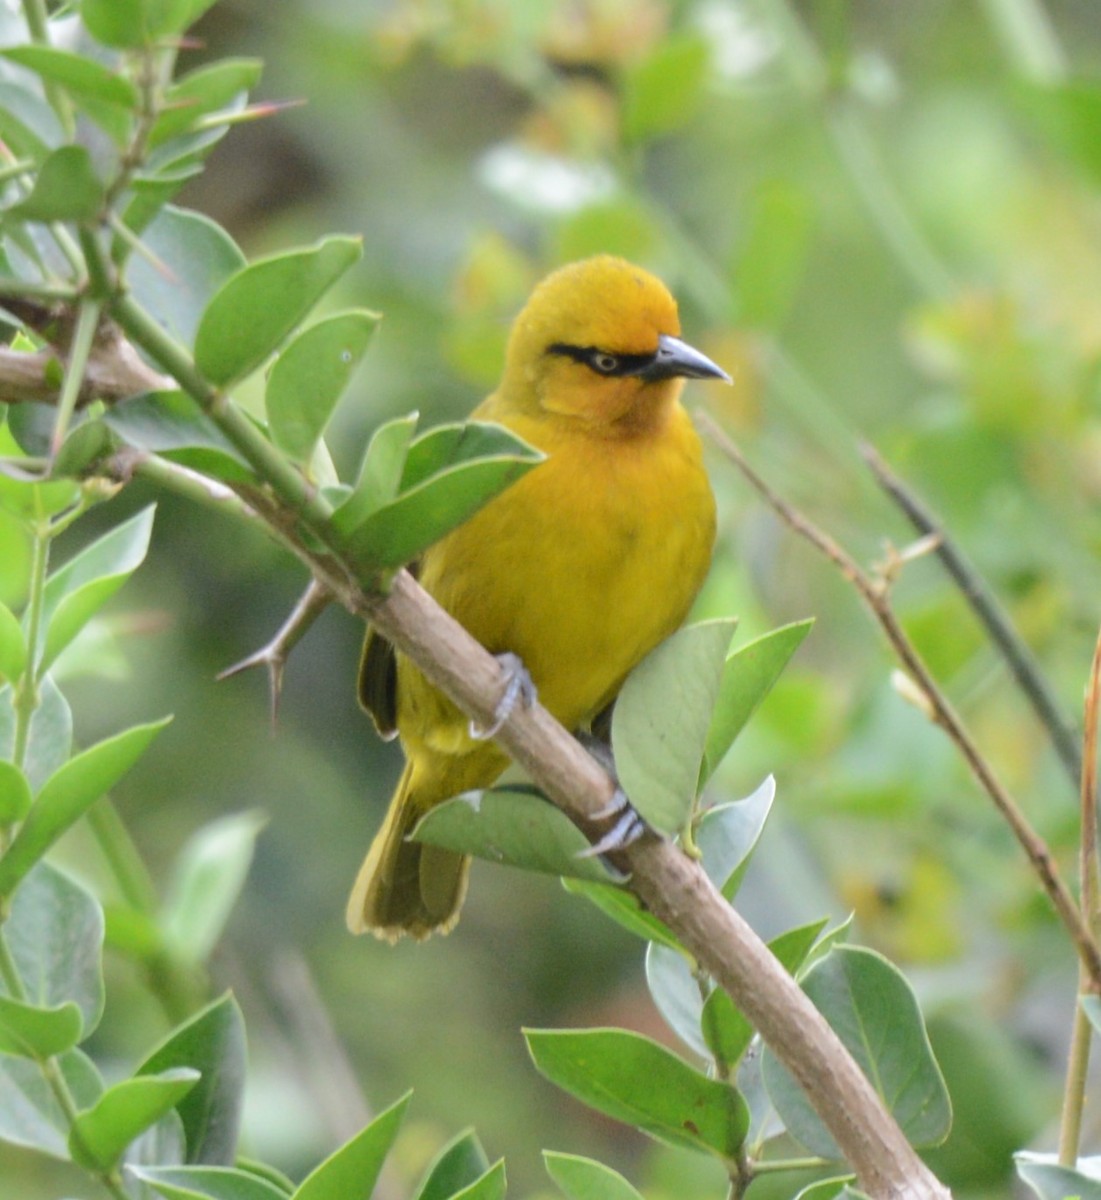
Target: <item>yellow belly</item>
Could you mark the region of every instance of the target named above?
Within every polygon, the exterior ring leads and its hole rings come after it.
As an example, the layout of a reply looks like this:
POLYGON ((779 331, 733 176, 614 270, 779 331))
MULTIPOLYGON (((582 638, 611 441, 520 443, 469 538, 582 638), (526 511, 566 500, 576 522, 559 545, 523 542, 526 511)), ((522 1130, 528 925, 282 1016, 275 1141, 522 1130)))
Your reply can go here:
MULTIPOLYGON (((698 439, 686 414, 677 405, 662 436, 615 440, 596 439, 536 422, 515 421, 516 431, 550 455, 543 463, 425 554, 420 577, 427 590, 492 652, 518 654, 531 675, 542 704, 570 730, 582 726, 610 700, 636 663, 683 621, 708 569, 715 528, 714 504, 702 464, 698 439)), ((399 661, 399 727, 405 740, 449 755, 472 750, 464 720, 407 661, 399 661)))

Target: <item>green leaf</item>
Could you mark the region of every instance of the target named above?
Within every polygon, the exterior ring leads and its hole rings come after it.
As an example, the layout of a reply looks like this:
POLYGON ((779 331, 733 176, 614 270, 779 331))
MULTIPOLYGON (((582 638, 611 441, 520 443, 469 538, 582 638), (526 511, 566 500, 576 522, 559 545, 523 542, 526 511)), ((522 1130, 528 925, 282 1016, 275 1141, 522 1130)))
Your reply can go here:
POLYGON ((15 764, 5 760, 0 760, 0 826, 7 826, 23 819, 30 808, 32 796, 30 786, 24 774, 15 764))
POLYGON ((377 1117, 365 1128, 312 1171, 293 1194, 293 1200, 345 1200, 353 1196, 370 1196, 387 1155, 395 1139, 412 1095, 408 1093, 377 1117))
POLYGON ((245 259, 235 242, 221 227, 204 215, 166 204, 142 233, 142 243, 148 255, 136 254, 128 265, 127 278, 135 297, 163 327, 185 346, 192 346, 202 317, 211 299, 230 277, 244 266, 245 259))
POLYGON ((232 995, 226 994, 175 1029, 149 1056, 138 1070, 138 1075, 157 1074, 173 1067, 188 1066, 200 1071, 201 1079, 176 1106, 184 1127, 188 1163, 232 1166, 235 1160, 246 1072, 245 1025, 239 1006, 232 995))
POLYGON ((199 1079, 199 1072, 186 1068, 176 1068, 154 1076, 137 1076, 122 1081, 109 1088, 93 1105, 76 1116, 69 1139, 69 1148, 74 1161, 94 1171, 113 1170, 129 1144, 175 1106, 199 1079))
POLYGON ((584 897, 607 916, 635 935, 647 940, 659 942, 674 949, 682 949, 676 937, 663 922, 641 906, 641 902, 630 892, 618 887, 565 877, 562 882, 568 892, 584 897))
POLYGON ((25 667, 27 648, 21 624, 8 607, 0 603, 0 679, 13 682, 20 677, 25 667))
POLYGON ((815 1181, 799 1191, 794 1200, 848 1200, 849 1197, 864 1195, 849 1187, 856 1177, 849 1174, 815 1181))
POLYGON ((256 478, 247 462, 191 397, 180 391, 165 391, 146 394, 118 403, 104 414, 103 421, 128 444, 227 482, 251 482, 256 478))
POLYGON ((739 1062, 750 1046, 754 1035, 753 1027, 736 1006, 726 991, 720 987, 713 987, 704 1003, 700 1015, 701 1034, 709 1055, 730 1070, 739 1062))
POLYGON ((194 344, 197 368, 215 385, 225 386, 253 372, 279 347, 331 287, 361 255, 361 241, 355 238, 330 237, 307 249, 295 250, 259 260, 235 273, 214 295, 201 319, 194 344))
POLYGON ((690 33, 670 36, 655 43, 656 48, 651 54, 626 72, 623 82, 623 124, 625 137, 632 142, 672 132, 682 126, 694 115, 702 99, 709 60, 709 46, 702 34, 690 33))
POLYGON ((92 36, 105 45, 123 49, 131 49, 149 45, 160 39, 182 33, 214 0, 81 0, 81 14, 85 25, 92 36))
POLYGON ((481 1144, 473 1130, 466 1130, 458 1135, 441 1150, 426 1170, 424 1178, 413 1200, 449 1200, 455 1193, 484 1175, 490 1164, 481 1144))
POLYGON ((98 465, 116 446, 105 423, 99 419, 79 420, 70 428, 53 460, 51 471, 52 477, 78 479, 92 473, 93 464, 98 465))
POLYGON ((698 982, 684 953, 656 943, 648 945, 645 961, 646 980, 652 999, 666 1023, 688 1048, 705 1060, 709 1055, 709 1048, 701 1030, 701 1018, 704 1000, 698 982))
POLYGON ((139 92, 132 82, 91 58, 50 46, 29 44, 6 49, 0 52, 4 57, 34 72, 45 80, 58 84, 72 95, 80 99, 86 98, 132 110, 137 109, 139 102, 139 92))
POLYGON ((704 812, 697 831, 696 839, 706 874, 729 901, 736 895, 752 854, 762 833, 775 796, 775 780, 769 775, 750 797, 716 806, 704 812))
POLYGON ((46 102, 20 84, 0 82, 0 138, 16 156, 40 162, 46 158, 51 148, 58 146, 65 141, 65 135, 55 114, 46 102))
POLYGON ((1096 1156, 1079 1158, 1075 1169, 1060 1165, 1057 1155, 1021 1151, 1014 1156, 1018 1175, 1042 1200, 1064 1200, 1071 1196, 1078 1200, 1101 1200, 1101 1157, 1096 1156))
POLYGON ((748 228, 731 278, 735 280, 739 301, 739 322, 745 325, 774 328, 780 324, 789 310, 805 272, 811 241, 813 205, 805 189, 790 181, 772 178, 755 188, 748 218, 748 228))
POLYGON ((1055 150, 1085 173, 1095 186, 1101 181, 1101 151, 1095 135, 1101 118, 1101 85, 1094 79, 1082 78, 1055 83, 1018 82, 1015 87, 1017 106, 1023 115, 1048 141, 1055 150))
POLYGON ((79 1007, 71 1001, 49 1008, 38 1007, 0 995, 0 1053, 14 1054, 41 1061, 72 1048, 80 1041, 83 1028, 82 1016, 79 1007))
POLYGON ((711 775, 761 702, 772 688, 795 651, 809 632, 814 621, 806 620, 784 626, 758 637, 732 653, 726 661, 707 736, 699 782, 701 787, 711 775))
POLYGON ((643 1200, 641 1194, 619 1174, 610 1168, 594 1160, 575 1155, 544 1150, 543 1156, 546 1169, 550 1177, 569 1200, 643 1200))
MULTIPOLYGON (((68 760, 71 748, 72 730, 72 717, 67 701, 54 682, 52 675, 48 674, 41 681, 39 687, 39 704, 32 715, 24 766, 24 770, 33 794, 49 776, 68 760)), ((0 688, 0 758, 12 758, 15 719, 11 703, 11 688, 0 688)))
POLYGON ((287 1193, 266 1180, 240 1169, 207 1166, 145 1167, 128 1166, 128 1173, 155 1189, 166 1200, 287 1200, 287 1193))
POLYGON ((67 145, 53 151, 42 163, 29 196, 9 209, 7 214, 16 219, 43 222, 66 221, 91 222, 99 216, 105 201, 104 186, 96 174, 88 151, 83 146, 67 145))
POLYGON ((597 857, 577 857, 590 846, 583 834, 560 810, 536 792, 514 787, 467 793, 433 807, 417 824, 411 836, 416 840, 473 855, 495 863, 558 875, 566 875, 606 883, 613 877, 597 857))
POLYGON ((153 126, 148 139, 150 150, 186 132, 213 112, 244 96, 259 80, 263 67, 262 60, 234 58, 220 61, 197 69, 181 77, 165 91, 164 106, 153 126))
POLYGON ((161 919, 165 943, 176 957, 190 963, 204 963, 220 938, 245 881, 253 856, 256 838, 267 819, 257 811, 246 811, 216 819, 200 829, 189 839, 178 856, 161 919))
POLYGON ((166 720, 134 727, 99 743, 72 758, 51 775, 40 791, 27 818, 0 861, 0 897, 9 897, 31 868, 69 827, 74 823, 131 768, 155 736, 167 724, 166 720))
MULTIPOLYGON (((809 969, 801 983, 805 992, 841 1039, 869 1079, 910 1142, 916 1146, 935 1145, 947 1135, 952 1118, 949 1097, 931 1049, 914 993, 901 973, 883 957, 863 947, 839 946, 809 969)), ((791 1134, 813 1154, 832 1159, 843 1157, 799 1087, 770 1051, 766 1051, 763 1063, 764 1080, 775 1109, 791 1134)))
POLYGON ((88 546, 51 575, 45 584, 43 613, 46 631, 41 663, 41 668, 48 668, 94 615, 122 585, 144 560, 151 536, 155 506, 150 505, 88 546))
POLYGON ((375 510, 394 499, 398 493, 409 447, 419 417, 414 413, 407 416, 396 418, 377 428, 368 445, 354 490, 333 514, 333 525, 341 536, 345 536, 375 510))
POLYGON ((1084 994, 1079 996, 1079 1003, 1084 1013, 1087 1017, 1095 1033, 1101 1033, 1101 997, 1094 994, 1084 994))
POLYGON ((612 719, 612 746, 619 781, 637 811, 654 828, 669 835, 680 830, 687 820, 695 797, 709 727, 724 668, 724 659, 736 622, 728 618, 691 625, 679 630, 645 657, 626 680, 617 700, 612 719))
POLYGON ((730 1159, 738 1153, 749 1126, 749 1114, 742 1096, 728 1084, 708 1078, 656 1043, 640 1035, 614 1028, 576 1031, 528 1030, 524 1033, 536 1068, 556 1085, 607 1115, 632 1125, 670 1144, 684 1146, 730 1159))
POLYGON ((369 343, 380 316, 367 310, 356 310, 333 315, 311 326, 294 337, 278 357, 271 370, 266 389, 266 408, 273 442, 289 456, 302 463, 308 462, 369 343))
MULTIPOLYGON (((39 1065, 25 1058, 0 1055, 0 1140, 16 1145, 27 1147, 59 1159, 69 1159, 68 1146, 69 1118, 60 1106, 39 1065)), ((77 1107, 91 1106, 103 1092, 103 1085, 95 1066, 80 1050, 74 1049, 61 1054, 56 1061, 77 1107)))
POLYGON ((467 519, 543 459, 543 455, 501 426, 479 422, 437 428, 412 442, 404 466, 400 496, 372 512, 345 538, 348 552, 360 565, 381 570, 393 569, 415 559, 422 551, 467 519))
POLYGON ((83 1037, 96 1029, 104 1008, 104 984, 102 966, 104 919, 100 904, 85 888, 46 862, 37 864, 15 894, 5 930, 11 952, 26 992, 25 1000, 41 1008, 55 1008, 71 1001, 79 1008, 83 1037))
POLYGON ((505 1165, 503 1160, 499 1160, 486 1171, 481 1177, 454 1194, 451 1200, 503 1200, 506 1193, 506 1184, 505 1165))

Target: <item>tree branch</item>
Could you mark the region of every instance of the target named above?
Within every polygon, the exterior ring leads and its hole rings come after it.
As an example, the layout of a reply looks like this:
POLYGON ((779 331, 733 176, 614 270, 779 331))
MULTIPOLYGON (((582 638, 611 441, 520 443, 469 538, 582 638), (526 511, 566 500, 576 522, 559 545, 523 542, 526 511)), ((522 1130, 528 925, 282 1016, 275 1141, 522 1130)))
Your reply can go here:
POLYGON ((1062 877, 1047 844, 1033 828, 1008 790, 1003 786, 901 626, 889 600, 888 580, 870 578, 847 552, 772 489, 751 467, 738 448, 706 413, 700 413, 700 422, 711 438, 773 510, 791 528, 825 555, 854 587, 880 627, 919 694, 930 717, 948 735, 1020 844, 1072 941, 1093 985, 1101 990, 1101 951, 1093 932, 1062 877))

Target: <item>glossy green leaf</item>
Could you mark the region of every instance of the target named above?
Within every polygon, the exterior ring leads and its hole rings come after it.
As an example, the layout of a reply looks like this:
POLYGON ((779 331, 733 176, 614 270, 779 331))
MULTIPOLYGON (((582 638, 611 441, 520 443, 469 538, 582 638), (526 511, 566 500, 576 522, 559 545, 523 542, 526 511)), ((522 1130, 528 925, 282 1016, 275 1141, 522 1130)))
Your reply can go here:
POLYGON ((608 882, 613 877, 597 857, 577 857, 590 846, 583 834, 562 812, 538 793, 518 788, 502 788, 464 794, 434 807, 417 823, 412 835, 413 839, 479 857, 495 863, 558 875, 566 875, 598 882, 608 882))
POLYGON ((696 841, 702 857, 701 861, 707 875, 729 900, 734 898, 763 830, 775 796, 775 780, 769 775, 749 797, 715 806, 704 813, 697 830, 696 841))
POLYGON ((569 1200, 643 1200, 641 1194, 619 1174, 610 1168, 594 1160, 575 1155, 548 1151, 543 1151, 544 1163, 549 1176, 569 1200))
POLYGON ((128 79, 89 57, 50 46, 29 44, 8 48, 0 52, 4 57, 34 72, 42 78, 57 84, 77 98, 89 98, 99 102, 135 110, 139 104, 139 94, 135 85, 128 79))
MULTIPOLYGON (((69 1119, 43 1075, 39 1064, 20 1057, 0 1055, 0 1140, 19 1146, 27 1147, 59 1159, 69 1159, 68 1143, 69 1119)), ((103 1092, 103 1083, 93 1063, 78 1048, 62 1053, 56 1061, 77 1106, 83 1108, 92 1105, 103 1092)))
POLYGON ((5 760, 0 760, 0 825, 9 825, 23 819, 30 808, 32 796, 30 786, 23 772, 15 764, 5 760))
POLYGON ((642 907, 641 903, 634 894, 619 887, 564 877, 562 882, 567 891, 585 898, 611 919, 635 935, 647 940, 659 942, 675 949, 679 948, 679 943, 672 931, 658 918, 642 907))
POLYGON ((345 1200, 352 1196, 370 1196, 386 1158, 394 1142, 411 1098, 408 1093, 373 1120, 369 1125, 314 1169, 294 1192, 292 1200, 345 1200))
POLYGON ((182 134, 211 113, 244 96, 259 80, 263 67, 262 60, 234 58, 219 61, 199 68, 181 77, 166 90, 163 110, 159 114, 149 135, 148 144, 153 149, 172 138, 182 134))
POLYGON ((230 236, 211 219, 201 214, 166 204, 142 233, 142 242, 147 254, 135 254, 128 265, 127 279, 136 298, 163 327, 185 346, 193 345, 201 319, 211 299, 230 277, 244 266, 244 256, 230 236))
POLYGON ((517 451, 509 456, 476 460, 439 472, 369 515, 345 540, 346 549, 356 562, 368 568, 387 570, 402 566, 418 557, 424 550, 466 520, 543 459, 537 451, 517 451))
POLYGON ((454 1194, 451 1200, 503 1200, 506 1193, 506 1176, 504 1160, 499 1160, 480 1177, 454 1194))
POLYGON ((324 319, 296 335, 278 357, 270 372, 266 390, 266 409, 273 442, 289 456, 302 463, 308 462, 369 343, 380 318, 378 314, 362 309, 337 314, 324 319))
POLYGON ((1065 1200, 1072 1197, 1078 1200, 1101 1200, 1101 1157, 1096 1156, 1079 1158, 1074 1169, 1059 1164, 1057 1155, 1021 1151, 1014 1156, 1018 1175, 1042 1200, 1065 1200))
MULTIPOLYGON (((839 946, 809 969, 802 981, 803 989, 857 1061, 912 1145, 935 1145, 947 1135, 952 1118, 949 1097, 930 1045, 914 994, 902 974, 882 956, 863 947, 839 946)), ((766 1050, 763 1063, 764 1078, 771 1100, 790 1134, 813 1153, 832 1160, 841 1157, 835 1143, 786 1069, 766 1050)))
POLYGON ((687 122, 697 110, 702 98, 709 60, 709 49, 706 39, 698 32, 669 36, 654 43, 656 49, 626 72, 623 82, 623 115, 624 133, 629 140, 638 141, 672 132, 687 122))
POLYGON ((235 1160, 246 1073, 246 1046, 244 1021, 239 1007, 232 995, 226 994, 175 1029, 148 1057, 138 1070, 139 1075, 156 1074, 175 1067, 188 1066, 201 1071, 200 1080, 176 1106, 186 1134, 187 1162, 230 1166, 235 1160))
POLYGON ((51 1008, 37 1007, 0 995, 0 1053, 14 1054, 41 1061, 70 1049, 80 1041, 83 1025, 80 1009, 72 1000, 51 1008))
POLYGON ((188 1068, 176 1068, 154 1076, 131 1077, 107 1089, 92 1106, 79 1113, 74 1120, 69 1139, 69 1147, 73 1160, 92 1170, 110 1170, 116 1166, 130 1143, 176 1105, 198 1080, 199 1072, 188 1068))
POLYGON ((618 1029, 524 1031, 528 1047, 538 1070, 558 1086, 599 1111, 672 1144, 705 1151, 727 1160, 737 1155, 748 1129, 749 1115, 744 1100, 734 1087, 701 1074, 669 1051, 643 1036, 618 1029))
POLYGON ((406 492, 451 468, 480 460, 518 457, 541 462, 544 456, 515 433, 498 423, 474 420, 437 425, 414 439, 405 456, 399 491, 406 492))
POLYGON ((245 881, 253 856, 256 839, 267 818, 255 811, 245 811, 216 819, 198 830, 187 842, 178 856, 161 919, 161 926, 166 944, 178 958, 191 963, 204 963, 220 938, 245 881))
POLYGON ((207 1166, 143 1167, 130 1166, 126 1169, 130 1175, 151 1187, 166 1200, 287 1200, 288 1193, 266 1180, 240 1169, 207 1166))
POLYGON ((19 678, 25 666, 27 649, 22 627, 20 622, 7 606, 0 604, 0 680, 12 682, 19 678))
POLYGON ((684 826, 695 798, 703 753, 735 621, 727 619, 690 625, 675 633, 644 658, 623 684, 612 717, 612 746, 619 781, 639 814, 657 830, 672 835, 684 826))
POLYGON ((806 620, 781 627, 757 638, 731 653, 726 661, 707 737, 700 777, 701 787, 711 775, 761 702, 772 688, 795 651, 809 632, 814 621, 806 620))
POLYGON ((94 615, 115 593, 144 560, 152 533, 154 506, 150 505, 105 534, 72 558, 48 578, 44 594, 44 622, 46 631, 40 666, 47 669, 94 615))
POLYGON ((196 365, 210 381, 223 387, 253 372, 283 343, 330 288, 361 255, 361 242, 356 238, 330 237, 307 249, 290 251, 251 263, 226 281, 212 298, 201 319, 195 341, 196 365))
POLYGON ((9 209, 8 214, 15 219, 44 222, 65 221, 85 222, 95 220, 101 212, 105 199, 104 185, 97 176, 88 152, 83 146, 63 146, 49 154, 42 163, 29 196, 9 209))
POLYGON ((398 493, 409 447, 419 415, 413 413, 385 423, 376 429, 369 442, 354 489, 333 514, 333 525, 341 535, 345 536, 375 510, 394 499, 398 493))
POLYGON ((474 1130, 466 1130, 446 1144, 426 1170, 424 1178, 415 1195, 414 1200, 449 1200, 454 1194, 483 1176, 490 1167, 488 1158, 474 1130))
POLYGON ((84 887, 47 863, 39 863, 30 873, 14 896, 5 930, 11 954, 25 987, 27 1002, 42 1008, 55 1008, 72 1001, 79 1009, 83 1036, 90 1034, 97 1026, 104 1008, 104 985, 102 965, 104 918, 100 904, 84 887))
POLYGON ((247 462, 195 402, 183 392, 167 391, 146 394, 114 405, 102 418, 128 445, 155 453, 174 462, 226 482, 249 482, 256 478, 247 462))
POLYGON ((63 764, 43 785, 25 821, 0 861, 0 897, 9 897, 28 872, 58 838, 131 768, 155 736, 167 723, 167 719, 132 728, 94 745, 63 764))

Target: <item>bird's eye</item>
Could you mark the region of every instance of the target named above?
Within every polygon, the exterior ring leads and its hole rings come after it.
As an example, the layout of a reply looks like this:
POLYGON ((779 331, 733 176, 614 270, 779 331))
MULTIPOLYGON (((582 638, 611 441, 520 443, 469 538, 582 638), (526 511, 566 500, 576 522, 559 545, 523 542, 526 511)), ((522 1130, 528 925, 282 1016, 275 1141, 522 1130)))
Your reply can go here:
POLYGON ((599 351, 595 351, 591 356, 590 363, 593 368, 602 374, 609 375, 613 374, 619 367, 619 359, 614 355, 599 351))

